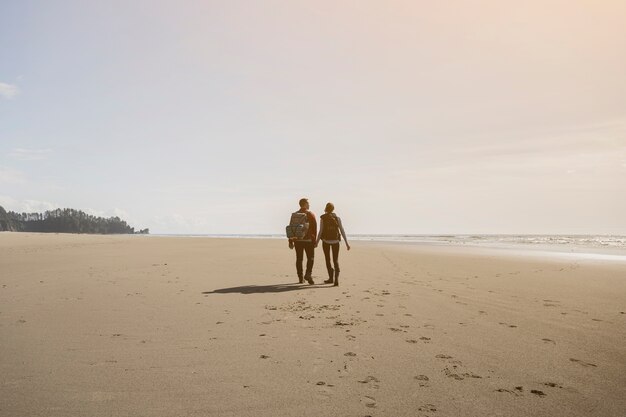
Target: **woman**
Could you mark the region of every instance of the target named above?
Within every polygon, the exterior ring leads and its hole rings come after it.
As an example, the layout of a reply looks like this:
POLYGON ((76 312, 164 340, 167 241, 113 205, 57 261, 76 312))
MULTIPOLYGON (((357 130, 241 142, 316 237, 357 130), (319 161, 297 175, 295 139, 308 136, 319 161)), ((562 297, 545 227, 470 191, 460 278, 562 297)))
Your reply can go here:
POLYGON ((343 227, 341 220, 334 212, 334 205, 329 202, 325 208, 325 213, 320 218, 320 227, 315 246, 316 248, 321 238, 323 244, 323 248, 329 279, 324 281, 324 283, 331 283, 338 287, 338 279, 340 271, 338 261, 340 243, 342 235, 346 245, 347 250, 351 250, 343 227), (332 249, 334 270, 332 267, 330 259, 330 253, 332 249))

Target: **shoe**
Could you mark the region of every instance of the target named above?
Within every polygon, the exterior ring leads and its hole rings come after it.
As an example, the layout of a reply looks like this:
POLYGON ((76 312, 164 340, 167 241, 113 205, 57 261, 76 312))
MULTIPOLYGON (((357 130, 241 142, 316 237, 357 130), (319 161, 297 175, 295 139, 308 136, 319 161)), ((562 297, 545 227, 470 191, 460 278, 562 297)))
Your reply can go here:
POLYGON ((328 279, 323 282, 327 284, 332 284, 334 282, 333 278, 334 270, 332 268, 328 270, 329 279, 328 277, 328 279))
POLYGON ((305 276, 304 279, 309 285, 313 285, 314 283, 314 281, 313 281, 311 276, 305 276))
POLYGON ((304 283, 304 280, 302 276, 299 276, 299 282, 300 284, 304 283))
POLYGON ((336 271, 335 269, 334 276, 334 286, 338 286, 339 285, 338 282, 339 272, 341 272, 337 269, 336 271))

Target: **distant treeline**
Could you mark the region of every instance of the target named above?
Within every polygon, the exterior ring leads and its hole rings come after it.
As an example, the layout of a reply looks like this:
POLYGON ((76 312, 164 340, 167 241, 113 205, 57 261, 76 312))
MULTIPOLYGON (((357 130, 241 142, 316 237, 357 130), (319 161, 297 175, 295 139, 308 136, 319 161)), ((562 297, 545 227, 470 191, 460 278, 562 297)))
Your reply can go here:
POLYGON ((106 218, 90 215, 82 211, 68 208, 45 211, 44 213, 17 213, 12 211, 6 212, 4 208, 0 205, 0 231, 33 232, 68 233, 113 234, 132 234, 137 233, 146 234, 150 232, 147 228, 135 232, 134 228, 129 226, 126 222, 118 217, 114 217, 106 218))

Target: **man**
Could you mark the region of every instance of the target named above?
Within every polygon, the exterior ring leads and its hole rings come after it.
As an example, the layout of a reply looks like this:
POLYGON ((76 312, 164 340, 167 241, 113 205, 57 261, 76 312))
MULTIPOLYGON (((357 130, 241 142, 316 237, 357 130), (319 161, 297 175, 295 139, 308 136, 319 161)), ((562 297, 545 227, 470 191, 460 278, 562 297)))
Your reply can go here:
POLYGON ((309 285, 315 284, 314 283, 311 275, 314 262, 314 248, 317 235, 317 223, 315 214, 309 210, 309 203, 306 198, 302 198, 299 202, 300 209, 298 211, 307 215, 309 226, 307 233, 303 238, 295 240, 294 243, 296 254, 296 268, 300 284, 303 283, 305 279, 309 285), (303 256, 305 252, 307 259, 306 272, 303 276, 303 256))

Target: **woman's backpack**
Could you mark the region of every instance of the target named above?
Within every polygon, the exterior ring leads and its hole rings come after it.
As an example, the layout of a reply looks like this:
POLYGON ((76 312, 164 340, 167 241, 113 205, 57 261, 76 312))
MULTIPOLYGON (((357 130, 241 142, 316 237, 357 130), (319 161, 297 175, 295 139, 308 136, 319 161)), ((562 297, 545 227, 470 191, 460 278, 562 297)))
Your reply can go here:
POLYGON ((333 213, 329 213, 321 216, 323 223, 323 227, 321 239, 325 240, 341 240, 339 224, 337 216, 333 213))

